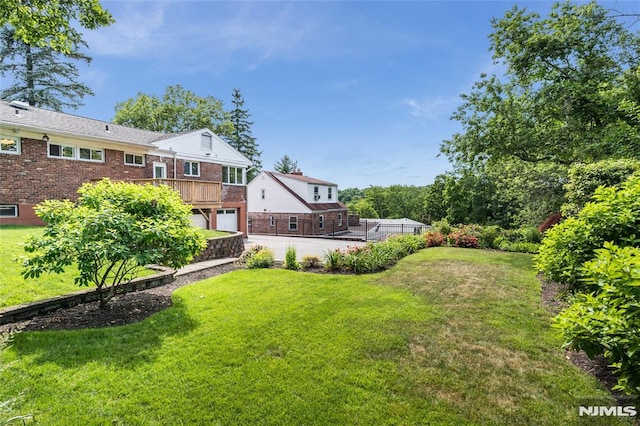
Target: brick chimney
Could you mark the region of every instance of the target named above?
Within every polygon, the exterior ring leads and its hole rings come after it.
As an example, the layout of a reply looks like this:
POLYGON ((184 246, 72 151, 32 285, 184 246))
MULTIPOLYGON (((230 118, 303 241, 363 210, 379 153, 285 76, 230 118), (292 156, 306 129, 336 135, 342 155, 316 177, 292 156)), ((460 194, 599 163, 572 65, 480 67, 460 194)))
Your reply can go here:
POLYGON ((299 168, 298 170, 296 170, 289 173, 292 175, 302 176, 303 174, 300 170, 299 168))

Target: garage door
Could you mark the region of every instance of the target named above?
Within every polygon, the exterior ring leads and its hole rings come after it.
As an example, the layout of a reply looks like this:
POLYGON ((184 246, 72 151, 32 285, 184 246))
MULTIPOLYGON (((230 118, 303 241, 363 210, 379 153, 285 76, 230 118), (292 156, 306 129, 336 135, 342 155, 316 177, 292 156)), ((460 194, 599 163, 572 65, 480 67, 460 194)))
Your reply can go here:
POLYGON ((191 221, 193 225, 197 227, 206 229, 207 227, 207 222, 204 216, 200 214, 195 214, 191 216, 191 221))
POLYGON ((237 232, 237 209, 218 209, 217 212, 217 224, 216 228, 219 230, 237 232))

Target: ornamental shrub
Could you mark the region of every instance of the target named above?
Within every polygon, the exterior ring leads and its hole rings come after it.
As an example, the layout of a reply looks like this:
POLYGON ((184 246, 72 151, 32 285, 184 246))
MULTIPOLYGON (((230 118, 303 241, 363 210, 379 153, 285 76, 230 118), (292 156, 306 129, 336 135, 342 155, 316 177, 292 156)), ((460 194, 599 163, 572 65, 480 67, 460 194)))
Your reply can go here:
POLYGON ((340 249, 335 249, 326 252, 324 256, 325 260, 324 265, 326 270, 333 272, 339 271, 342 267, 344 254, 340 249))
POLYGON ((463 225, 456 228, 450 233, 445 238, 448 245, 453 247, 470 248, 479 248, 479 231, 476 226, 468 225, 463 225))
POLYGON ((322 266, 322 263, 319 257, 314 255, 305 255, 302 259, 301 267, 306 270, 308 269, 317 268, 322 266))
POLYGON ((570 217, 547 232, 535 261, 536 266, 546 279, 569 284, 573 291, 585 287, 583 264, 595 257, 595 250, 602 248, 605 242, 611 242, 619 246, 639 246, 637 238, 640 234, 640 176, 632 176, 619 187, 601 187, 597 189, 592 199, 576 216, 570 217))
POLYGON ((296 248, 292 246, 288 246, 286 249, 284 267, 291 270, 299 270, 301 266, 297 259, 297 255, 296 248))
POLYGON ((595 250, 595 258, 584 265, 584 278, 594 292, 587 294, 577 293, 572 305, 554 318, 554 326, 560 329, 564 338, 566 347, 576 350, 584 350, 590 358, 602 354, 617 374, 618 382, 616 388, 628 394, 640 394, 640 310, 640 249, 636 247, 618 247, 610 243, 604 243, 604 248, 595 250))
POLYGON ((274 254, 272 250, 266 248, 262 248, 247 259, 246 260, 245 264, 248 269, 269 268, 273 266, 275 262, 274 254))
POLYGON ((442 246, 444 243, 444 238, 442 234, 440 232, 436 231, 429 231, 424 234, 425 242, 426 247, 435 247, 442 246))

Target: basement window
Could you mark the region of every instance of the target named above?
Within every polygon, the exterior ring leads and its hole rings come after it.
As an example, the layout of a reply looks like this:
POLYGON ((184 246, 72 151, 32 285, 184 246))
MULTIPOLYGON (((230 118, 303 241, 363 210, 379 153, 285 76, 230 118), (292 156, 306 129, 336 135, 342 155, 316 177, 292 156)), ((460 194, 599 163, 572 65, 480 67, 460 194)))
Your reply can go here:
POLYGON ((0 217, 18 217, 18 206, 16 205, 0 205, 0 217))

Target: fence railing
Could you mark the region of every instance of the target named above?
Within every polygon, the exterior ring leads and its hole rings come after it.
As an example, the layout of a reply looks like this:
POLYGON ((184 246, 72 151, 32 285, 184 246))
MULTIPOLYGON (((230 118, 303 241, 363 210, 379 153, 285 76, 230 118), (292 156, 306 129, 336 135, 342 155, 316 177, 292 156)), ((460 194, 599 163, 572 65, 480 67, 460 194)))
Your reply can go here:
POLYGON ((347 229, 344 223, 340 224, 334 220, 326 220, 321 223, 317 220, 300 218, 296 221, 291 221, 287 219, 263 219, 249 218, 248 229, 248 234, 261 234, 281 236, 293 236, 350 239, 365 241, 376 241, 383 240, 391 235, 402 234, 418 234, 426 231, 429 226, 410 224, 392 224, 376 221, 360 220, 358 225, 349 225, 347 229))
POLYGON ((174 179, 136 179, 131 181, 132 183, 143 184, 149 183, 155 186, 160 185, 166 185, 171 187, 179 192, 183 201, 196 207, 213 207, 221 205, 221 183, 217 182, 174 179))

